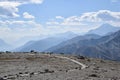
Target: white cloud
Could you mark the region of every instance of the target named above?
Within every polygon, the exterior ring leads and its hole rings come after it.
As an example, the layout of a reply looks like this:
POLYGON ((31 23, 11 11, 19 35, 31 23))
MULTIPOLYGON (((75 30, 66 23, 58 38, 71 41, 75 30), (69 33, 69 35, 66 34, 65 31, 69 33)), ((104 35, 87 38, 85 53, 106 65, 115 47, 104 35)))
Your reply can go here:
POLYGON ((24 18, 29 19, 34 19, 35 17, 34 16, 29 14, 28 12, 24 12, 23 15, 24 18))
POLYGON ((120 12, 114 12, 106 10, 99 10, 101 11, 94 12, 90 12, 84 13, 80 16, 72 16, 67 18, 61 19, 59 18, 63 18, 62 17, 58 16, 54 19, 50 20, 52 21, 46 22, 46 25, 44 26, 34 21, 12 21, 8 20, 4 21, 0 21, 0 38, 2 38, 9 41, 9 42, 11 41, 15 42, 14 41, 21 38, 25 36, 34 36, 45 35, 57 33, 69 31, 78 32, 87 32, 89 30, 96 28, 100 25, 104 23, 107 23, 118 26, 119 24, 120 26, 120 12), (58 19, 56 19, 57 17, 58 19))
POLYGON ((80 20, 78 16, 72 16, 70 17, 69 17, 63 20, 64 21, 60 24, 62 25, 75 26, 79 26, 84 25, 84 24, 80 22, 80 20))
POLYGON ((52 21, 50 22, 46 22, 47 25, 58 25, 59 23, 60 22, 52 21))
POLYGON ((96 13, 97 17, 98 18, 102 20, 103 21, 120 21, 120 12, 114 12, 107 10, 101 10, 96 13))
POLYGON ((0 16, 5 18, 10 17, 18 17, 20 16, 16 13, 19 11, 17 7, 18 6, 21 4, 17 2, 11 2, 5 1, 7 2, 0 2, 0 16))
POLYGON ((32 3, 41 4, 43 1, 44 0, 31 0, 32 3))
POLYGON ((79 17, 80 21, 84 21, 93 22, 100 22, 105 21, 103 22, 108 21, 120 21, 120 12, 114 12, 107 10, 101 10, 97 12, 91 12, 85 13, 81 16, 79 17))
POLYGON ((13 42, 25 36, 38 36, 42 34, 46 35, 44 34, 46 34, 45 30, 46 31, 44 27, 40 24, 37 23, 33 21, 0 21, 0 38, 5 39, 3 40, 7 40, 7 42, 13 42))
POLYGON ((64 19, 64 17, 60 16, 56 16, 56 19, 64 19))
MULTIPOLYGON (((90 12, 84 13, 80 16, 71 16, 67 18, 61 19, 61 21, 55 20, 57 19, 52 19, 51 21, 47 22, 46 21, 47 26, 51 26, 48 28, 52 30, 50 31, 58 31, 56 32, 62 31, 60 32, 66 31, 81 32, 86 32, 92 29, 94 29, 100 26, 101 24, 108 23, 115 26, 120 26, 120 12, 115 12, 107 10, 100 10, 96 12, 90 12)), ((62 18, 59 16, 55 17, 58 18, 62 18)))
POLYGON ((79 17, 79 20, 82 21, 93 22, 97 22, 101 21, 98 17, 97 19, 97 15, 96 12, 87 12, 89 13, 85 13, 79 17))
MULTIPOLYGON (((114 23, 112 22, 116 23, 120 22, 120 12, 114 12, 107 10, 100 10, 96 12, 90 12, 84 13, 80 16, 73 16, 66 18, 65 17, 61 23, 59 21, 59 25, 68 25, 71 26, 69 25, 73 26, 80 25, 78 26, 84 25, 88 23, 112 23, 110 22, 114 23)), ((57 18, 61 18, 59 15, 57 18)), ((51 24, 52 26, 52 21, 51 24)))
POLYGON ((65 26, 61 26, 63 25, 57 26, 44 26, 40 24, 35 22, 36 21, 11 21, 7 20, 5 21, 0 21, 0 38, 4 39, 5 40, 7 41, 5 42, 11 43, 11 42, 13 43, 17 40, 26 36, 35 36, 46 35, 50 35, 58 33, 60 33, 68 31, 80 32, 85 31, 85 28, 81 28, 84 26, 80 27, 76 26, 77 27, 65 26))
POLYGON ((0 2, 15 2, 21 4, 27 4, 31 3, 36 4, 40 4, 44 1, 42 0, 0 0, 0 2))
POLYGON ((0 6, 10 6, 15 7, 21 5, 21 3, 16 1, 12 2, 14 1, 0 1, 0 6))
POLYGON ((4 18, 8 18, 11 17, 9 18, 13 17, 11 18, 18 17, 19 17, 18 10, 19 12, 18 6, 26 4, 40 4, 44 1, 42 0, 0 0, 0 16, 4 18))
POLYGON ((60 16, 56 16, 56 19, 61 19, 62 21, 63 22, 59 22, 52 20, 46 23, 47 24, 51 25, 55 25, 68 26, 80 26, 85 24, 81 23, 78 17, 79 16, 73 16, 66 18, 60 16))

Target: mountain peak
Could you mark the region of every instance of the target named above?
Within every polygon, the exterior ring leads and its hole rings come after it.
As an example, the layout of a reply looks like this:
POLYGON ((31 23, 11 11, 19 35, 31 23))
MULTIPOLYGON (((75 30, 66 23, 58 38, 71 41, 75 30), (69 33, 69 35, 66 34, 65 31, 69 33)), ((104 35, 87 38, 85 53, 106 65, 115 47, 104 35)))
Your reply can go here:
POLYGON ((112 32, 116 32, 116 31, 120 30, 120 27, 116 27, 106 23, 107 24, 103 24, 97 28, 89 31, 88 34, 92 34, 105 35, 112 32))
POLYGON ((105 23, 106 24, 102 24, 99 28, 105 28, 105 29, 109 28, 113 28, 116 27, 109 24, 105 23))
POLYGON ((75 34, 75 33, 71 31, 66 31, 68 32, 61 33, 57 35, 70 35, 73 34, 71 35, 75 34))
POLYGON ((64 33, 66 34, 73 34, 75 33, 71 31, 67 31, 67 32, 64 33))

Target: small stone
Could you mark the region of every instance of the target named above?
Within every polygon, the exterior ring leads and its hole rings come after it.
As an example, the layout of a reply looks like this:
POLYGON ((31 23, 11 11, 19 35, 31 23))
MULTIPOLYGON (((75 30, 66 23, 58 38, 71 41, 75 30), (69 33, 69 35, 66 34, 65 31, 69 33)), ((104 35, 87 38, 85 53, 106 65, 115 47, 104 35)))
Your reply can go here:
POLYGON ((89 77, 98 77, 98 75, 96 74, 93 74, 89 75, 89 77))
POLYGON ((0 79, 1 80, 5 80, 7 79, 1 78, 0 79))

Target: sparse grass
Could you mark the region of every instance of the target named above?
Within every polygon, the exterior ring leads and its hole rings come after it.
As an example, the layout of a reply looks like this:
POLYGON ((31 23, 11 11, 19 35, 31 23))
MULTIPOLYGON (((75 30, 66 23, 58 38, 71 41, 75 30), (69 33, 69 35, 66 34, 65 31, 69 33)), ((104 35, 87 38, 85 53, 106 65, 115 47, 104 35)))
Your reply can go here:
POLYGON ((30 56, 32 57, 27 57, 24 59, 31 61, 35 60, 40 59, 40 57, 30 56))
POLYGON ((26 60, 28 60, 32 61, 36 59, 35 57, 27 57, 26 60))
POLYGON ((21 59, 19 58, 0 58, 0 61, 5 61, 8 60, 6 61, 11 60, 21 59))

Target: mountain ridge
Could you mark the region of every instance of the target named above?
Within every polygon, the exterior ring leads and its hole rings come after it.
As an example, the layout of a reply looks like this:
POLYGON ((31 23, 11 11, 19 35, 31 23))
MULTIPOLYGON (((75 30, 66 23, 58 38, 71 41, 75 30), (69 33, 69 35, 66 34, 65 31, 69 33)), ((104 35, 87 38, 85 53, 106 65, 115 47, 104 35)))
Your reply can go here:
POLYGON ((28 42, 22 46, 16 49, 15 51, 19 51, 23 52, 26 51, 24 52, 28 51, 33 50, 42 52, 40 51, 44 51, 44 50, 56 45, 63 41, 67 40, 76 36, 77 36, 77 35, 71 32, 70 31, 70 35, 68 31, 67 33, 68 34, 64 33, 60 34, 49 37, 41 40, 35 41, 31 42, 33 43, 29 42, 28 42))
MULTIPOLYGON (((120 30, 110 35, 107 35, 97 39, 89 39, 81 40, 75 43, 69 44, 61 47, 57 49, 52 51, 52 52, 59 53, 74 54, 75 54, 91 57, 100 58, 104 59, 108 59, 107 57, 112 60, 119 60, 118 58, 120 57, 120 53, 119 55, 120 49, 120 45, 119 47, 120 43, 120 30), (108 56, 106 57, 104 56, 108 56)), ((54 47, 60 46, 58 45, 54 47)))
POLYGON ((117 31, 120 30, 120 27, 116 26, 112 26, 112 25, 105 23, 107 24, 103 24, 97 28, 89 31, 88 32, 87 34, 97 34, 103 36, 109 34, 107 33, 112 33, 117 31))

